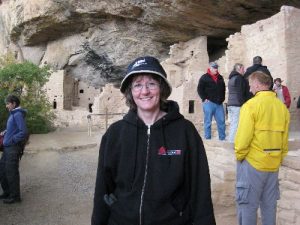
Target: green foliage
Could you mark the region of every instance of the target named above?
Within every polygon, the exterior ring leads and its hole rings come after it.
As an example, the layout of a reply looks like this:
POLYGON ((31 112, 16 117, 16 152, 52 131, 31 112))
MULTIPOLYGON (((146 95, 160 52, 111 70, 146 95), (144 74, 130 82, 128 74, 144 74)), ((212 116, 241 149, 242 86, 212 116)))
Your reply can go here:
POLYGON ((46 133, 53 130, 53 121, 55 117, 54 113, 51 110, 51 105, 48 100, 45 93, 42 88, 45 83, 47 82, 50 75, 48 67, 43 67, 41 68, 31 62, 17 63, 7 60, 2 60, 0 65, 5 65, 0 70, 0 128, 2 129, 5 127, 8 113, 5 107, 5 99, 8 94, 13 94, 19 96, 21 100, 21 107, 28 110, 26 119, 28 128, 31 133, 46 133))

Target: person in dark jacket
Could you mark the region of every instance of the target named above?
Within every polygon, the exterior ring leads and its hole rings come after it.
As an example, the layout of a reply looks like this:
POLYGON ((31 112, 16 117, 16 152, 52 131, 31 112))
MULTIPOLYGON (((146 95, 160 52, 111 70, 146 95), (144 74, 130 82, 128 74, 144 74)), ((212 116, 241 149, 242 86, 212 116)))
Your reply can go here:
MULTIPOLYGON (((253 95, 250 91, 250 88, 248 79, 251 74, 256 71, 260 71, 270 76, 273 81, 273 78, 270 72, 267 67, 267 66, 262 65, 262 61, 263 61, 261 56, 255 56, 253 59, 253 65, 247 68, 246 73, 245 71, 244 78, 246 79, 247 83, 248 94, 247 95, 247 100, 253 97, 253 95)), ((272 84, 270 87, 270 90, 272 90, 273 86, 272 84)))
POLYGON ((6 106, 10 113, 7 121, 6 130, 1 134, 4 134, 3 144, 4 148, 0 161, 0 180, 3 192, 0 196, 4 203, 9 204, 19 202, 21 201, 20 192, 20 185, 19 164, 19 160, 22 148, 23 147, 19 144, 26 139, 27 135, 27 129, 25 121, 26 111, 20 107, 20 101, 18 97, 13 95, 9 95, 6 99, 6 106))
POLYGON ((218 69, 218 64, 214 62, 211 62, 206 74, 202 75, 199 81, 197 89, 199 95, 202 100, 203 109, 204 115, 204 129, 205 139, 211 139, 211 129, 212 117, 214 117, 217 123, 219 138, 221 140, 225 140, 226 135, 225 134, 225 115, 223 105, 225 98, 225 85, 223 77, 219 74, 218 69))
POLYGON ((233 70, 230 74, 229 76, 228 87, 228 104, 227 102, 228 110, 228 115, 230 123, 230 127, 229 131, 228 140, 229 142, 233 143, 238 125, 240 109, 241 107, 247 99, 248 90, 247 89, 247 83, 243 76, 244 72, 244 67, 241 63, 236 63, 234 66, 233 70))
POLYGON ((212 225, 216 224, 211 197, 210 176, 206 153, 200 136, 192 123, 184 118, 179 112, 178 103, 166 100, 171 92, 171 87, 166 78, 166 73, 156 58, 147 56, 138 58, 128 66, 127 73, 122 82, 120 90, 126 98, 126 102, 130 109, 123 119, 111 125, 103 136, 100 147, 94 199, 94 204, 91 221, 92 225, 212 225))

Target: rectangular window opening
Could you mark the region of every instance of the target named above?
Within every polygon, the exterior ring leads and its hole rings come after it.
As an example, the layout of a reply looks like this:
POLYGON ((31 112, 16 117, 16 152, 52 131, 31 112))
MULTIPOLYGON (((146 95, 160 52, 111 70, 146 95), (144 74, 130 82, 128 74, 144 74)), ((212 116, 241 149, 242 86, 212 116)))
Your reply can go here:
POLYGON ((194 113, 194 102, 196 101, 192 100, 189 100, 189 112, 190 114, 194 113))

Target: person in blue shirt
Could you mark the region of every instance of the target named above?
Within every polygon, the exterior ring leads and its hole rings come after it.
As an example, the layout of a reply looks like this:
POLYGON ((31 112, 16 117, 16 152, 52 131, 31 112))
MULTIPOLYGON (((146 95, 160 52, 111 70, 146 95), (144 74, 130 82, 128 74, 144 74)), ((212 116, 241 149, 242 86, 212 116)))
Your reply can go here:
POLYGON ((4 149, 0 161, 0 181, 3 193, 0 197, 4 203, 9 204, 15 203, 21 201, 20 192, 20 184, 19 165, 19 161, 22 148, 20 143, 26 139, 28 133, 25 120, 27 110, 20 108, 20 100, 17 96, 9 95, 6 99, 6 107, 10 113, 7 122, 5 131, 1 132, 4 136, 3 143, 4 149))

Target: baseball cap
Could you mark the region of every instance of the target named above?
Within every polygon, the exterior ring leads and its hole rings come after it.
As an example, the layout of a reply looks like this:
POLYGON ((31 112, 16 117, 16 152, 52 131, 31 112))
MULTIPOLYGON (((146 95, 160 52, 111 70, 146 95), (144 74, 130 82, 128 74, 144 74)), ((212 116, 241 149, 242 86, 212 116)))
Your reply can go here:
POLYGON ((213 68, 218 69, 219 66, 218 65, 216 62, 211 62, 210 61, 209 66, 213 68))

